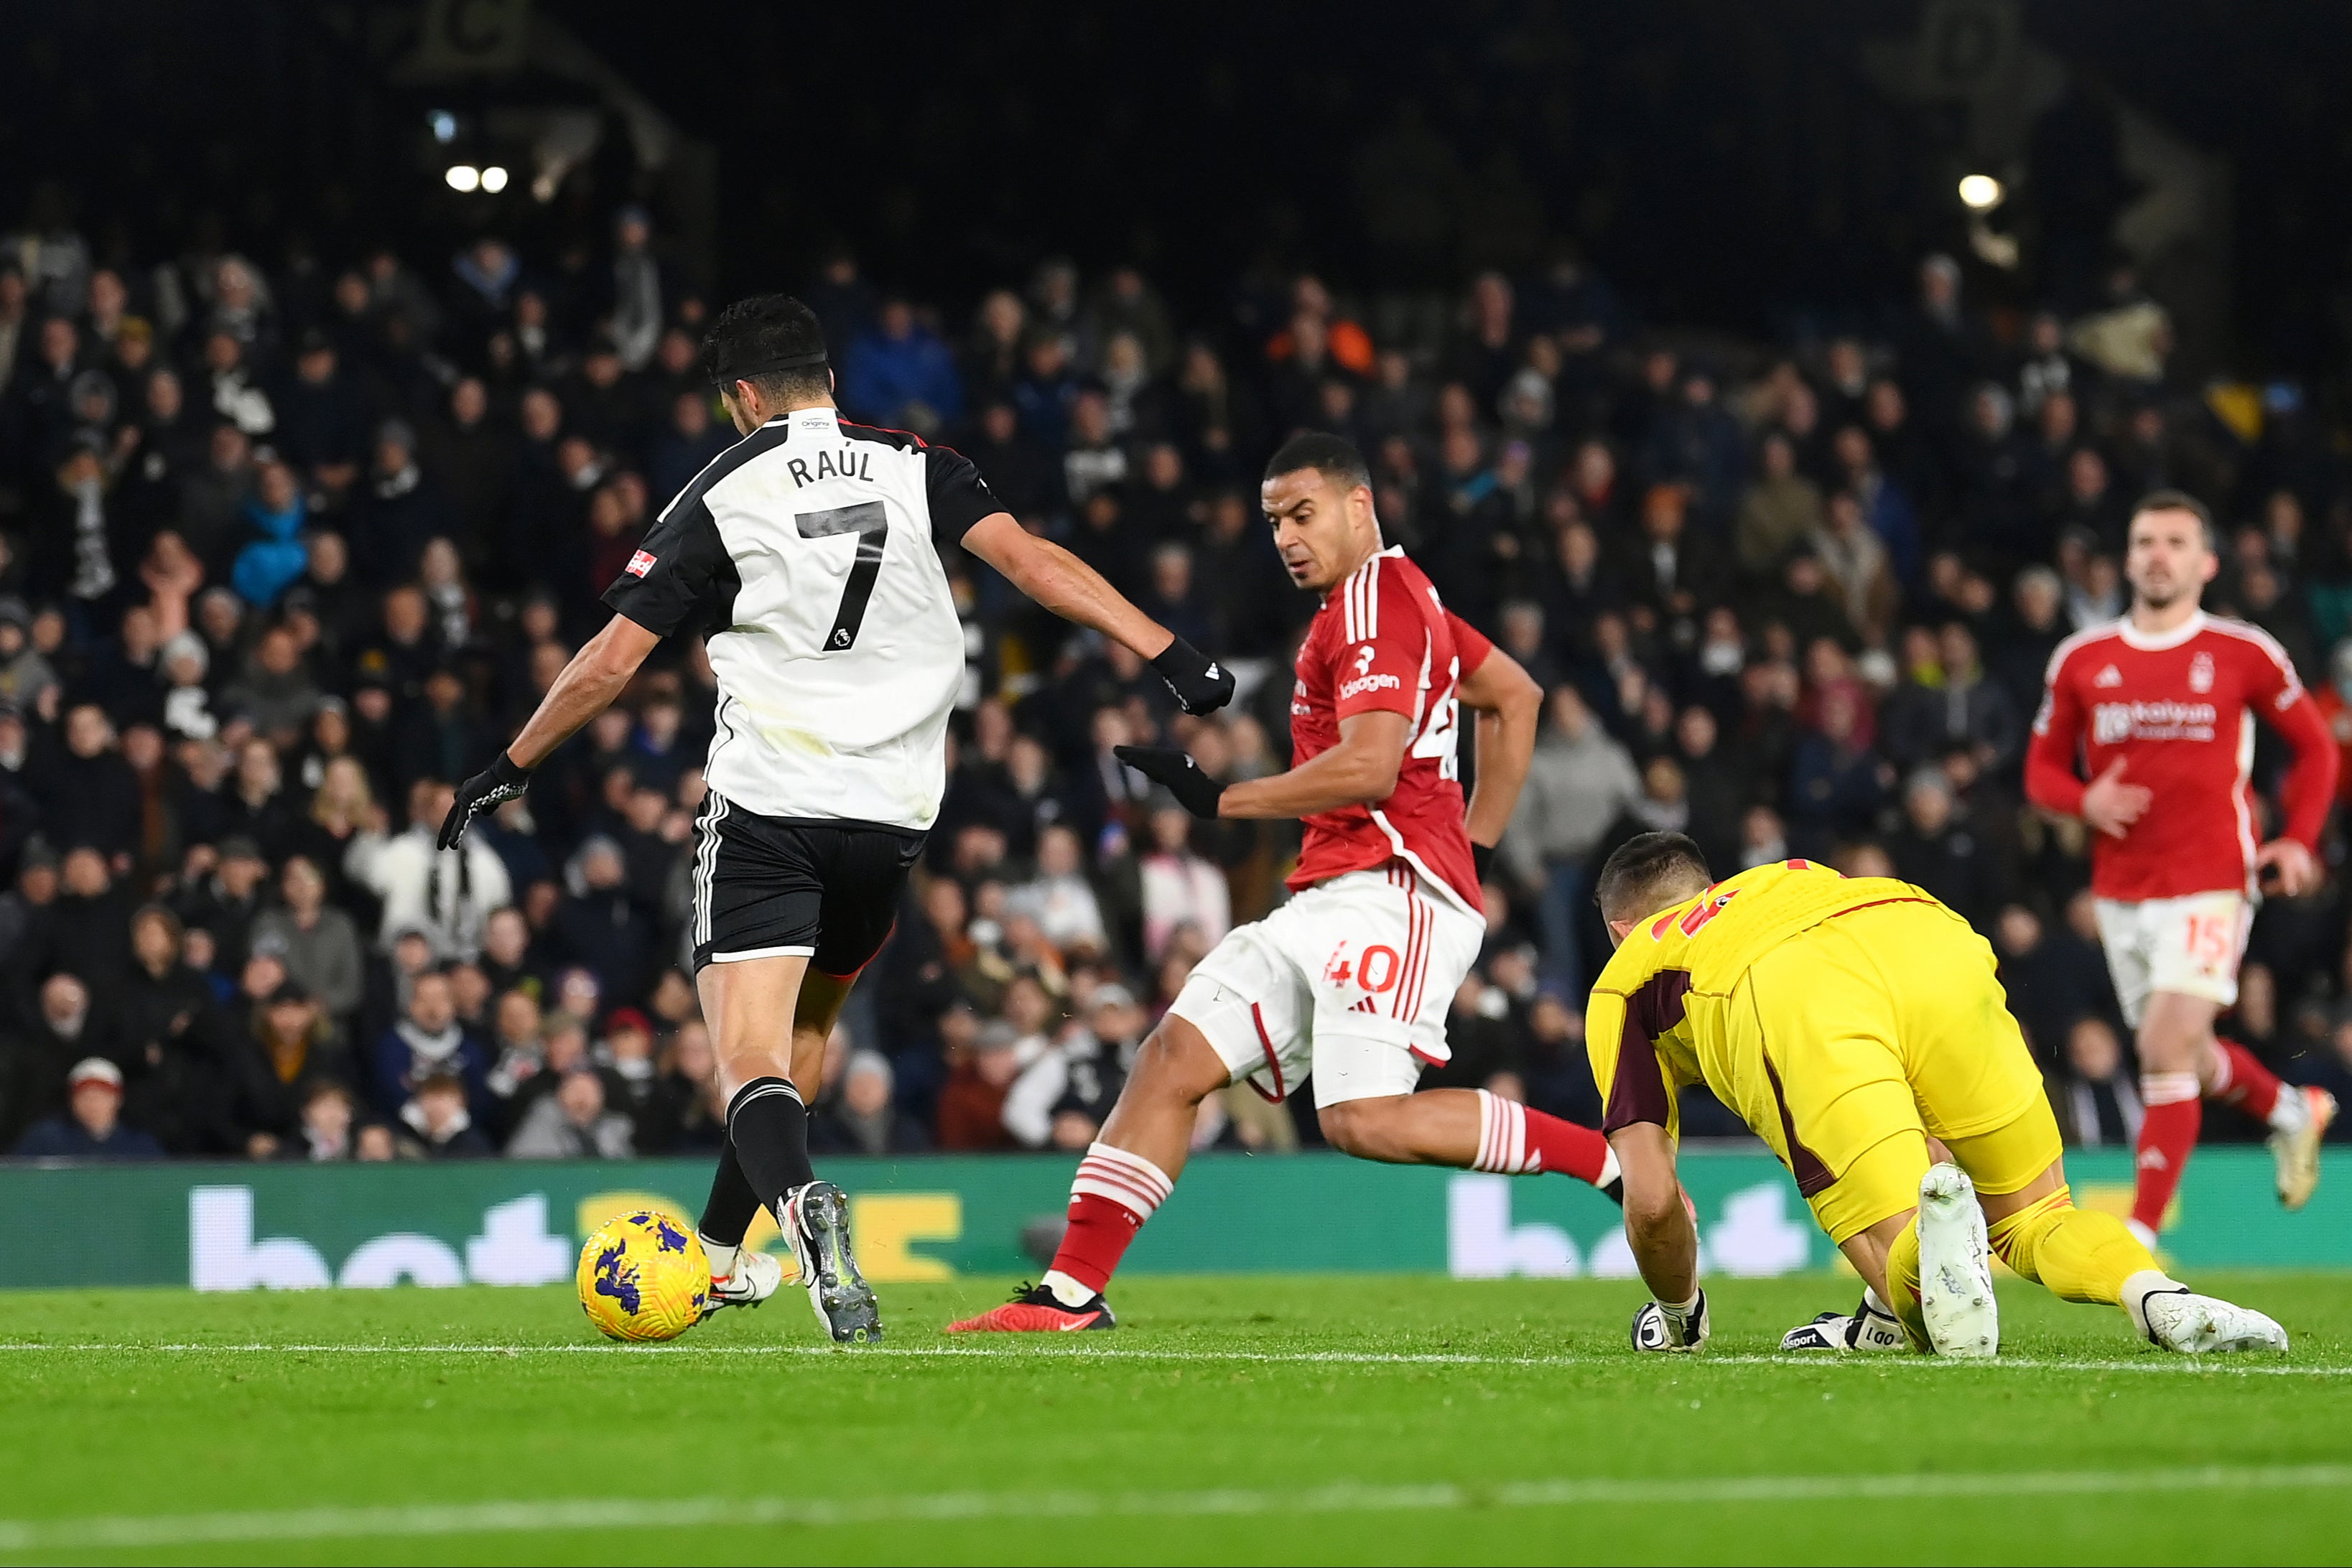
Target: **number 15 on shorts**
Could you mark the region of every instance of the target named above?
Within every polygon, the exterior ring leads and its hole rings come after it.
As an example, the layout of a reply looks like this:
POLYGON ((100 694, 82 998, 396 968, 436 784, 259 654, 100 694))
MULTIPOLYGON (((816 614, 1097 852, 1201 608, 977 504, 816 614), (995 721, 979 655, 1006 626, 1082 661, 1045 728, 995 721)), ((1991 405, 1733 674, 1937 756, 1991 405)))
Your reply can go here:
POLYGON ((2184 921, 2188 958, 2196 968, 2210 973, 2223 973, 2232 968, 2237 956, 2238 918, 2234 915, 2214 914, 2192 914, 2184 921))

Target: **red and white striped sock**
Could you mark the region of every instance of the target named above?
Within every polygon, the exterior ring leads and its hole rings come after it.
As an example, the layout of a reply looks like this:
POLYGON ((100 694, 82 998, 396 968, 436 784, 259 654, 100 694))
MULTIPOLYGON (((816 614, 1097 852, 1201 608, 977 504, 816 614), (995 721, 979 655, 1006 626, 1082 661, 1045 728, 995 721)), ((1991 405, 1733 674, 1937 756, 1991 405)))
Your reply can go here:
POLYGON ((1103 1291, 1139 1228, 1172 1191, 1172 1180, 1153 1163, 1133 1153, 1097 1142, 1090 1145, 1074 1180, 1066 1231, 1051 1267, 1041 1281, 1073 1308, 1103 1291))
POLYGON ((2217 1071, 2205 1097, 2239 1108, 2280 1131, 2299 1130, 2307 1115, 2305 1095, 2290 1090, 2246 1047, 2230 1040, 2217 1038, 2217 1071))
POLYGON ((1598 1186, 1609 1179, 1612 1153, 1604 1137, 1597 1132, 1479 1089, 1480 1141, 1471 1169, 1513 1175, 1556 1171, 1598 1186))

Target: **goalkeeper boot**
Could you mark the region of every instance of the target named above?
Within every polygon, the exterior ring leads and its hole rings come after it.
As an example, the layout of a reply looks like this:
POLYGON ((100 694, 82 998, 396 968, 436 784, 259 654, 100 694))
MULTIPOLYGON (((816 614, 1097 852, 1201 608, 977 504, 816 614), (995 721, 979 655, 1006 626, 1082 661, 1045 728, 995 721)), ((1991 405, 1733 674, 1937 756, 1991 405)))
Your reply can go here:
POLYGON ((2321 1145, 2339 1110, 2333 1095, 2319 1088, 2284 1086, 2280 1093, 2303 1096, 2306 1111, 2301 1125, 2272 1133, 2267 1140, 2276 1163, 2277 1190, 2283 1206, 2290 1211, 2300 1209, 2308 1202, 2319 1180, 2321 1145))
POLYGON ((1934 1165, 1922 1179, 1916 1221, 1919 1245, 1922 1312, 1936 1354, 1953 1358, 1990 1358, 1999 1351, 1999 1316, 1990 1266, 1990 1256, 1983 1217, 1970 1178, 1954 1164, 1934 1165))
POLYGON ((2125 1282, 2125 1304, 2136 1325, 2153 1344, 2180 1354, 2233 1353, 2267 1351, 2284 1354, 2290 1348, 2287 1333, 2278 1323, 2260 1312, 2194 1292, 2162 1275, 2146 1270, 2125 1282))
POLYGON ((1811 1322, 1787 1332, 1780 1347, 1784 1354, 1821 1351, 1898 1352, 1907 1349, 1907 1339, 1897 1319, 1878 1308, 1866 1295, 1852 1314, 1821 1313, 1811 1322))
POLYGON ((1047 1284, 1024 1285, 1017 1289, 1009 1301, 978 1316, 950 1323, 945 1331, 950 1333, 1003 1332, 1063 1333, 1113 1329, 1118 1324, 1107 1300, 1098 1291, 1076 1307, 1066 1305, 1047 1284))
POLYGON ((845 1195, 831 1183, 816 1179, 791 1191, 778 1204, 780 1225, 798 1262, 801 1281, 819 1321, 836 1343, 849 1344, 872 1343, 883 1337, 877 1298, 857 1270, 850 1241, 845 1195))
POLYGON ((763 1252, 744 1249, 738 1251, 732 1271, 725 1278, 712 1278, 703 1315, 705 1321, 725 1307, 758 1307, 775 1293, 782 1281, 782 1260, 763 1252))

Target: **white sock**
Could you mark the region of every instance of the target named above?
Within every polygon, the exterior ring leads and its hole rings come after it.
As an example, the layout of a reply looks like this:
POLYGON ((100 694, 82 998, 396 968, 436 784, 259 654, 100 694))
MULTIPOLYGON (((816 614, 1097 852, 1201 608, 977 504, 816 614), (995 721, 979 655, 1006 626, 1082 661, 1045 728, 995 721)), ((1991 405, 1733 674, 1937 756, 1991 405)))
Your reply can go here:
POLYGON ((740 1247, 718 1243, 708 1237, 697 1233, 708 1258, 711 1279, 718 1280, 729 1278, 734 1272, 740 1247))
POLYGON ((1890 1318, 1895 1316, 1874 1289, 1866 1284, 1864 1296, 1864 1304, 1867 1310, 1879 1315, 1890 1318))
POLYGON ((2273 1131, 2291 1134, 2305 1131, 2311 1118, 2310 1097, 2301 1086, 2283 1083, 2267 1119, 2268 1124, 2273 1131))
POLYGON ((1041 1282, 1063 1305, 1074 1309, 1081 1307, 1097 1293, 1063 1271, 1050 1270, 1042 1276, 1041 1282))
POLYGON ((2125 1281, 2120 1292, 2121 1305, 2143 1335, 2147 1333, 2145 1304, 2149 1296, 2158 1293, 2187 1293, 2189 1288, 2157 1270, 2137 1271, 2125 1281))

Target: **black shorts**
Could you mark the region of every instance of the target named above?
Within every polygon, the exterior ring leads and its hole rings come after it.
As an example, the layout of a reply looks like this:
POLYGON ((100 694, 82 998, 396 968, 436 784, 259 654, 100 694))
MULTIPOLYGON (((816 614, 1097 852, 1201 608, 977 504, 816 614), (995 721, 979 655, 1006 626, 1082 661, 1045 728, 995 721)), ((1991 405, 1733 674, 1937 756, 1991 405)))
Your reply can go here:
POLYGON ((698 973, 705 964, 772 956, 808 956, 813 969, 835 977, 854 976, 873 957, 891 931, 906 881, 926 841, 921 831, 856 821, 781 819, 750 813, 712 791, 698 814, 694 867, 693 967, 698 973))

